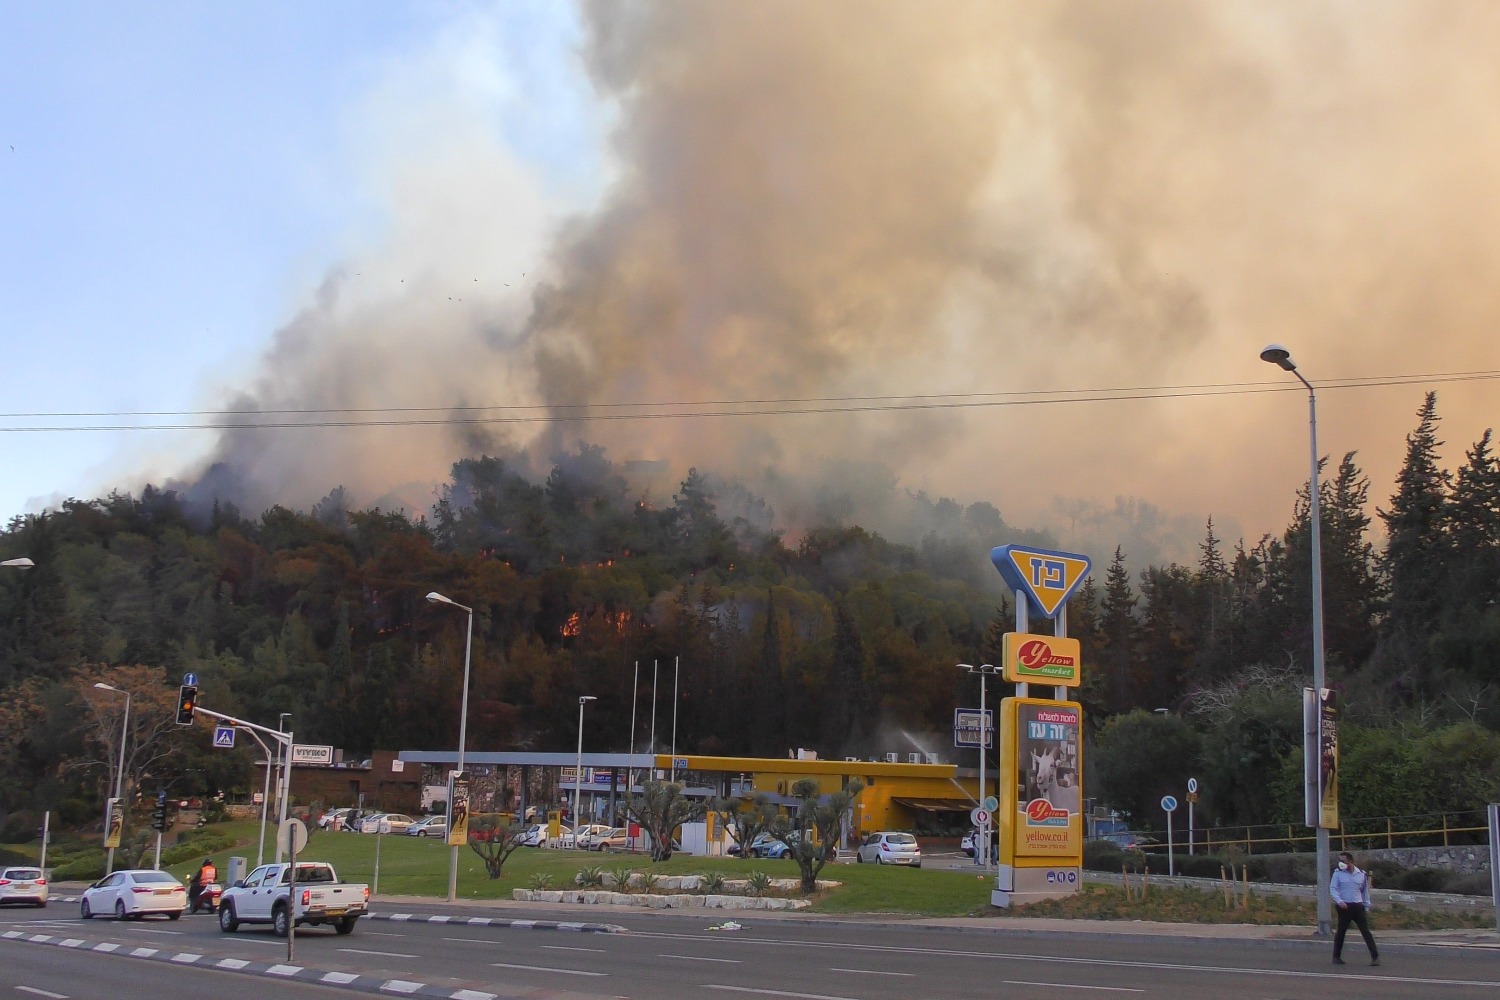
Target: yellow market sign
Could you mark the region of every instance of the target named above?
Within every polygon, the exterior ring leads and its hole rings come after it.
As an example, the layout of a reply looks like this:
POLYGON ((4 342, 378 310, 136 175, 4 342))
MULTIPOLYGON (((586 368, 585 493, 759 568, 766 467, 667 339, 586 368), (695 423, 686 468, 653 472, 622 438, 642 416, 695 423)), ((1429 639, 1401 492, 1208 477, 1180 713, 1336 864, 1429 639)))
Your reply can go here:
POLYGON ((1008 682, 1037 683, 1076 688, 1081 682, 1081 643, 1074 638, 1016 633, 1008 633, 1004 636, 1003 657, 1003 676, 1008 682))

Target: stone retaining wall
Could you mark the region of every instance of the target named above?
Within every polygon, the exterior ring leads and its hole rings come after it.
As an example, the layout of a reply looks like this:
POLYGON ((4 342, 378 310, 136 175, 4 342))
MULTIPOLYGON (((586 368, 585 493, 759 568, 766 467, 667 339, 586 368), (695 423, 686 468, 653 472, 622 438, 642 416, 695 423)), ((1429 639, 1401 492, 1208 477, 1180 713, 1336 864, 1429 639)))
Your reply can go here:
POLYGON ((1356 857, 1360 859, 1363 867, 1368 867, 1368 861, 1379 859, 1392 861, 1406 868, 1432 868, 1472 875, 1488 873, 1490 869, 1488 847, 1484 845, 1471 846, 1386 849, 1375 849, 1356 852, 1356 857))
POLYGON ((737 895, 695 894, 658 894, 624 893, 607 890, 543 890, 513 889, 513 900, 525 902, 642 906, 655 909, 696 908, 774 910, 800 910, 811 905, 809 900, 778 897, 756 897, 737 895))

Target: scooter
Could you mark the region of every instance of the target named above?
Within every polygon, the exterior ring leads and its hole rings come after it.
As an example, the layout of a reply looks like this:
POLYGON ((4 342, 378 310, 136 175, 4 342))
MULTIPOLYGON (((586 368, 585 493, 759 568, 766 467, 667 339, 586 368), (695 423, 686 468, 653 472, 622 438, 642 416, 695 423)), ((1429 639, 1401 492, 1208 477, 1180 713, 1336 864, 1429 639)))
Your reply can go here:
POLYGON ((200 912, 216 913, 222 891, 222 886, 216 882, 203 886, 189 886, 189 914, 196 914, 200 912))

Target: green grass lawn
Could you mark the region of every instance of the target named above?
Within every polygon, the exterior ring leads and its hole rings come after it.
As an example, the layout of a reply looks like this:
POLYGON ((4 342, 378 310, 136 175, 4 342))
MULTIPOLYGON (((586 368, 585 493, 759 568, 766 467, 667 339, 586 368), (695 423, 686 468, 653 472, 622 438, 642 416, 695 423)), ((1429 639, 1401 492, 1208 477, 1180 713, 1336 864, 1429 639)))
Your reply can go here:
MULTIPOLYGON (((1317 922, 1313 902, 1253 894, 1250 908, 1227 907, 1218 892, 1152 886, 1144 899, 1127 899, 1122 888, 1092 884, 1069 898, 1044 901, 1013 910, 999 910, 989 905, 992 879, 973 872, 841 864, 824 867, 821 878, 842 882, 842 887, 818 895, 811 909, 821 913, 885 913, 932 917, 974 915, 998 918, 1057 917, 1084 919, 1299 924, 1311 926, 1317 922)), ((578 870, 596 866, 610 872, 622 868, 666 874, 722 873, 737 878, 759 869, 776 878, 796 878, 799 870, 793 861, 699 858, 680 854, 661 864, 652 863, 646 855, 603 854, 522 847, 509 856, 501 880, 489 880, 480 857, 467 847, 459 851, 458 896, 468 899, 510 899, 513 888, 525 888, 536 873, 550 874, 552 888, 569 889, 578 870)), ((446 897, 450 850, 438 840, 403 836, 313 832, 303 858, 331 862, 344 880, 376 885, 376 853, 379 849, 378 894, 423 896, 438 900, 446 897)), ((1396 906, 1377 908, 1371 916, 1377 928, 1433 929, 1492 925, 1491 915, 1455 911, 1417 910, 1396 906)), ((235 838, 242 846, 213 855, 223 874, 231 854, 246 857, 248 866, 255 863, 256 822, 218 824, 213 828, 235 838)), ((180 878, 190 878, 201 858, 169 869, 180 878)), ((266 861, 274 860, 274 844, 268 835, 266 861)))

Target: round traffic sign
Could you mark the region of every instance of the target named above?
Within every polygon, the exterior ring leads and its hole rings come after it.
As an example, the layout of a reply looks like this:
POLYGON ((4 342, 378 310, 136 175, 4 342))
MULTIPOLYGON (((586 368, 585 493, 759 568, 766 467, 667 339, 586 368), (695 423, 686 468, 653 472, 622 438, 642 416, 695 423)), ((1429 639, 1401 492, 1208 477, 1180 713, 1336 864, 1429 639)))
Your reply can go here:
POLYGON ((1199 790, 1199 784, 1196 778, 1190 777, 1187 781, 1187 791, 1190 793, 1197 793, 1199 790))
POLYGON ((983 802, 983 808, 992 813, 996 811, 999 803, 997 797, 992 795, 985 798, 983 802))
POLYGON ((182 683, 185 686, 194 687, 198 685, 198 678, 195 673, 189 672, 184 675, 182 683))
POLYGON ((1161 808, 1165 811, 1169 813, 1176 810, 1178 803, 1175 797, 1170 795, 1165 795, 1161 800, 1161 808))
POLYGON ((980 808, 976 808, 971 811, 970 817, 974 826, 979 827, 983 827, 987 825, 991 816, 987 810, 980 808))
POLYGON ((308 831, 304 823, 293 816, 284 821, 280 826, 277 833, 277 849, 279 853, 301 853, 306 847, 308 836, 308 831))

